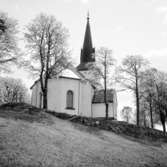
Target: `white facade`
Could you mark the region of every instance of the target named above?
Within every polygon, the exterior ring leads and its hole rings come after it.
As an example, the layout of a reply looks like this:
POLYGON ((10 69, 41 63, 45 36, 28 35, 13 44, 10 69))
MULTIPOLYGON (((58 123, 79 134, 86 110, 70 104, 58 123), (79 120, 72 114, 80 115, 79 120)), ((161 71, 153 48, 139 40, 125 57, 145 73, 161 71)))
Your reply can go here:
MULTIPOLYGON (((93 103, 92 105, 93 117, 105 117, 105 113, 106 115, 105 110, 105 103, 93 103)), ((113 118, 117 118, 117 110, 116 112, 117 107, 115 103, 109 103, 108 108, 108 116, 113 118)))
MULTIPOLYGON (((92 105, 92 101, 94 94, 94 89, 90 83, 79 76, 75 74, 76 73, 70 70, 65 70, 59 77, 50 79, 48 81, 48 109, 57 112, 65 113, 73 115, 77 115, 89 117, 105 117, 105 107, 104 103, 93 103, 92 105), (67 104, 67 92, 70 91, 73 93, 73 107, 68 109, 67 104)), ((32 87, 32 96, 31 100, 33 105, 39 107, 43 106, 42 105, 42 99, 40 87, 40 83, 38 80, 32 87)), ((113 103, 109 103, 109 116, 112 117, 116 118, 117 102, 115 97, 115 101, 113 103)))

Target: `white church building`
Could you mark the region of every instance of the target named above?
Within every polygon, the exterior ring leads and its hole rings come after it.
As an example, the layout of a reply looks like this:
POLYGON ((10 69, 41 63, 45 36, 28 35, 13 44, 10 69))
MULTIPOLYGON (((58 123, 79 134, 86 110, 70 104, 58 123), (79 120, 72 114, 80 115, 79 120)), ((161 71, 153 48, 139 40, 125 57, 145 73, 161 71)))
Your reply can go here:
MULTIPOLYGON (((89 117, 105 117, 104 90, 97 90, 95 86, 91 84, 87 76, 88 76, 89 72, 88 67, 89 63, 95 63, 95 50, 92 46, 91 32, 90 29, 89 18, 88 16, 83 46, 81 50, 80 63, 76 68, 70 67, 62 71, 58 76, 50 78, 48 82, 48 109, 56 112, 65 113, 72 115, 77 115, 89 117)), ((115 89, 108 89, 107 92, 107 99, 109 108, 108 109, 108 116, 117 119, 117 97, 115 89)), ((40 87, 40 83, 38 79, 31 87, 32 93, 31 101, 32 105, 38 107, 42 107, 42 95, 40 87)))

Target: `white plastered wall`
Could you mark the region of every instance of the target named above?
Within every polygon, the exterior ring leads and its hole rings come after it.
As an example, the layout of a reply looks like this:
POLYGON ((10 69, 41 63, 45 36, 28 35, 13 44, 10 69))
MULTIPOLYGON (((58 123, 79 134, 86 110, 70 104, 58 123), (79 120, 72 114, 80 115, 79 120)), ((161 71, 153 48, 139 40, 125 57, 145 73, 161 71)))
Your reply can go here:
MULTIPOLYGON (((93 117, 105 117, 105 103, 93 103, 92 106, 93 117)), ((115 116, 114 112, 114 108, 113 103, 109 103, 109 107, 108 105, 109 109, 108 107, 109 114, 108 112, 109 116, 110 117, 114 117, 115 119, 114 114, 115 116)))
MULTIPOLYGON (((49 79, 48 84, 48 108, 49 110, 53 110, 57 112, 66 113, 73 115, 80 115, 84 116, 91 117, 91 105, 93 92, 92 91, 93 88, 92 87, 88 82, 79 80, 78 79, 62 78, 52 78, 54 79, 49 79), (68 90, 69 90, 73 91, 74 95, 74 109, 66 109, 66 94, 68 90)), ((32 105, 39 107, 40 105, 40 83, 38 82, 33 86, 32 91, 32 105)))
MULTIPOLYGON (((67 113, 73 115, 79 115, 89 117, 105 117, 105 105, 104 103, 100 103, 92 104, 92 100, 94 92, 94 90, 90 84, 88 83, 90 82, 82 81, 77 79, 63 78, 54 78, 49 80, 48 87, 48 109, 53 110, 57 112, 67 113), (66 109, 66 94, 68 90, 72 90, 74 94, 74 110, 66 109)), ((40 105, 40 83, 38 82, 33 86, 32 91, 32 105, 39 107, 40 105)), ((117 103, 116 92, 114 92, 114 99, 113 97, 114 103, 109 103, 109 116, 112 117, 117 118, 117 103)))
POLYGON ((58 79, 54 78, 49 80, 48 89, 48 109, 53 110, 57 112, 65 113, 75 115, 79 114, 78 113, 78 84, 79 80, 64 78, 60 78, 58 79), (68 90, 69 90, 73 91, 74 99, 73 98, 74 105, 74 109, 66 109, 66 94, 68 90))
MULTIPOLYGON (((105 103, 93 103, 92 105, 92 109, 93 117, 105 117, 105 103)), ((108 107, 109 111, 109 117, 113 117, 113 118, 117 119, 117 97, 116 92, 117 91, 113 90, 113 103, 109 103, 109 109, 108 107)))
POLYGON ((80 108, 79 115, 89 117, 93 116, 92 115, 92 101, 93 89, 91 85, 90 86, 89 82, 83 81, 85 82, 81 82, 80 87, 80 108))

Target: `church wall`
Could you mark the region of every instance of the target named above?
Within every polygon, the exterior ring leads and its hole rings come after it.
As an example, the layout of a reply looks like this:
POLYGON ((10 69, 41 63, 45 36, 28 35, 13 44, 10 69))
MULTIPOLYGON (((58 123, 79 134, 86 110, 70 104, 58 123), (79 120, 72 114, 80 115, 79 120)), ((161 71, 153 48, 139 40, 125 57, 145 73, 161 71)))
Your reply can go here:
POLYGON ((35 90, 35 86, 34 86, 31 91, 32 91, 31 94, 31 104, 35 106, 36 105, 36 101, 35 98, 36 100, 35 96, 36 98, 35 90))
MULTIPOLYGON (((92 105, 92 109, 93 117, 105 117, 105 103, 93 103, 92 105)), ((114 115, 115 111, 114 104, 113 103, 109 103, 109 109, 108 107, 109 114, 108 112, 109 116, 110 117, 114 117, 115 119, 115 113, 114 115)))
POLYGON ((62 77, 61 81, 62 97, 61 110, 65 112, 66 113, 74 115, 78 115, 78 110, 79 94, 79 88, 78 84, 80 81, 81 80, 67 79, 63 79, 62 77), (73 93, 74 99, 73 104, 74 102, 74 109, 66 109, 66 97, 67 91, 69 91, 70 89, 73 93))
POLYGON ((80 93, 81 98, 80 109, 80 115, 82 116, 91 117, 92 115, 92 104, 93 90, 92 86, 87 82, 83 82, 85 83, 81 83, 81 93, 80 91, 81 95, 80 93))
POLYGON ((56 79, 49 79, 48 84, 48 108, 49 110, 53 110, 57 112, 60 112, 61 104, 61 87, 60 82, 59 80, 55 78, 56 79))
POLYGON ((64 78, 56 79, 57 78, 49 80, 48 89, 48 109, 53 110, 57 112, 68 113, 68 114, 77 115, 78 113, 78 99, 79 101, 78 93, 79 89, 78 84, 79 80, 69 79, 64 78), (66 95, 68 90, 69 90, 73 91, 74 97, 74 109, 66 109, 66 95))
MULTIPOLYGON (((55 110, 53 111, 58 112, 67 113, 73 115, 80 115, 90 117, 93 115, 91 113, 92 109, 92 105, 93 89, 91 85, 87 82, 75 79, 61 78, 58 79, 56 78, 52 79, 49 79, 48 84, 48 109, 51 110, 55 110), (66 109, 66 95, 68 90, 72 90, 74 94, 74 109, 66 109)), ((32 102, 31 100, 32 105, 37 106, 35 107, 40 107, 40 91, 41 93, 40 87, 40 83, 38 82, 33 86, 32 91, 32 102)))
MULTIPOLYGON (((79 115, 89 117, 105 117, 105 104, 103 103, 96 103, 92 104, 92 100, 94 92, 94 90, 90 84, 88 82, 75 79, 61 78, 58 79, 54 78, 55 79, 50 79, 48 85, 48 109, 57 112, 67 113, 73 115, 79 115), (72 90, 74 94, 74 109, 66 109, 66 94, 68 90, 72 90)), ((32 91, 32 98, 31 104, 37 107, 40 107, 40 83, 38 82, 33 86, 32 91)), ((109 104, 109 117, 112 117, 117 118, 117 102, 116 91, 114 94, 114 99, 113 97, 114 102, 109 104)))

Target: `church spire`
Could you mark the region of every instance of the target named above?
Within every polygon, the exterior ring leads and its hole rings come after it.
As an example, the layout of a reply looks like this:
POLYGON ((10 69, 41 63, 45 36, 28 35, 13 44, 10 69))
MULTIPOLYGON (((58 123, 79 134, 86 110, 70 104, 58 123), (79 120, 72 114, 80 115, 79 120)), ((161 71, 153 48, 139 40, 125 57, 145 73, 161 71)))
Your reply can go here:
POLYGON ((89 10, 87 13, 87 20, 89 20, 89 10))
POLYGON ((88 11, 87 17, 87 21, 85 33, 83 45, 83 48, 81 49, 80 64, 78 67, 79 70, 84 70, 80 68, 82 63, 82 68, 85 63, 94 62, 95 62, 95 56, 94 58, 95 51, 94 47, 93 49, 92 40, 90 26, 89 20, 90 20, 89 16, 89 12, 88 11))
POLYGON ((88 54, 92 53, 91 52, 93 47, 92 46, 92 42, 91 33, 89 19, 89 14, 88 12, 87 18, 87 22, 85 34, 83 46, 83 51, 88 54))

